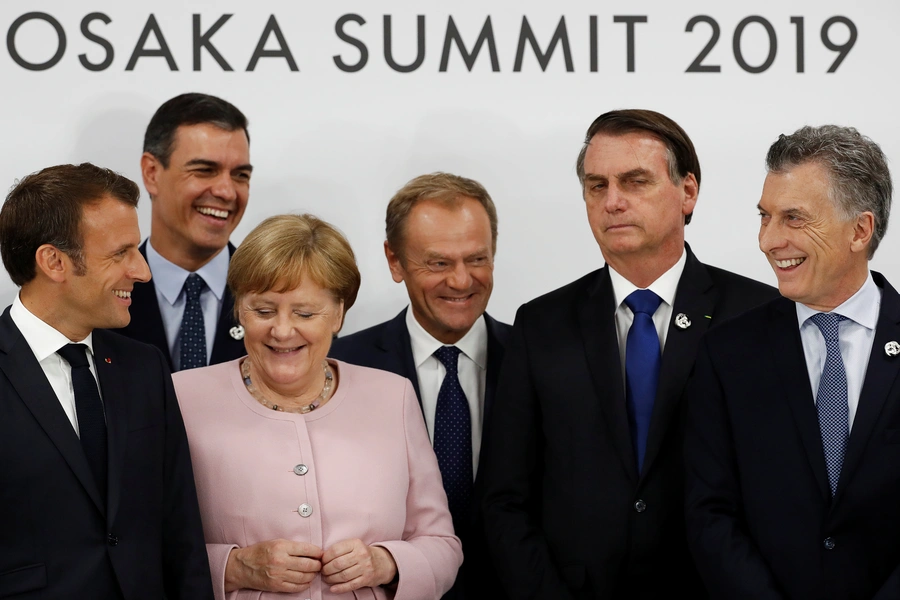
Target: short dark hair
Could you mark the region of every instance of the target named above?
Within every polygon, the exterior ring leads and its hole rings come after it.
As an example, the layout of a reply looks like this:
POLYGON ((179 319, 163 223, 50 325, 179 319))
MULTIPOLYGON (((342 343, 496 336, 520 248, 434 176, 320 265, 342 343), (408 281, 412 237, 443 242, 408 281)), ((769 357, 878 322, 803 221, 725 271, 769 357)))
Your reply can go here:
POLYGON ((143 151, 151 154, 157 158, 164 168, 168 168, 177 129, 181 126, 204 124, 210 124, 227 131, 243 130, 249 143, 248 121, 244 114, 232 104, 218 97, 200 93, 185 93, 170 99, 159 107, 148 124, 144 138, 143 151))
POLYGON ((419 202, 427 200, 435 201, 446 207, 456 209, 461 203, 463 198, 468 197, 474 199, 482 205, 488 215, 492 238, 492 253, 496 254, 496 246, 498 231, 498 220, 496 208, 489 194, 483 186, 475 180, 444 172, 436 172, 415 177, 398 190, 389 202, 386 213, 386 238, 389 248, 399 256, 405 265, 404 247, 406 236, 405 224, 411 211, 419 202))
MULTIPOLYGON (((694 174, 699 189, 701 178, 700 164, 693 143, 687 134, 678 124, 668 117, 658 112, 642 109, 626 109, 607 112, 596 118, 587 131, 582 148, 576 161, 576 170, 579 181, 583 184, 585 176, 584 162, 588 146, 592 138, 598 134, 606 134, 616 136, 636 132, 646 132, 656 137, 667 147, 667 158, 670 180, 677 185, 690 173, 694 174)), ((692 213, 685 216, 685 224, 691 223, 692 213)))
POLYGON ((769 149, 766 159, 767 170, 772 173, 783 173, 804 163, 818 163, 828 171, 830 182, 830 198, 845 218, 852 219, 863 212, 870 211, 874 216, 874 230, 868 250, 868 258, 872 258, 887 230, 892 198, 892 181, 886 158, 880 147, 874 141, 858 132, 855 128, 832 125, 825 125, 817 127, 805 126, 789 135, 781 134, 769 149))
POLYGON ((81 222, 84 206, 98 203, 108 196, 136 208, 140 195, 139 187, 131 180, 110 170, 87 163, 76 165, 67 164, 49 167, 27 176, 17 183, 8 194, 0 212, 0 257, 14 284, 22 286, 36 277, 35 255, 38 248, 46 243, 52 245, 69 256, 75 265, 76 274, 83 275, 85 271, 81 222))

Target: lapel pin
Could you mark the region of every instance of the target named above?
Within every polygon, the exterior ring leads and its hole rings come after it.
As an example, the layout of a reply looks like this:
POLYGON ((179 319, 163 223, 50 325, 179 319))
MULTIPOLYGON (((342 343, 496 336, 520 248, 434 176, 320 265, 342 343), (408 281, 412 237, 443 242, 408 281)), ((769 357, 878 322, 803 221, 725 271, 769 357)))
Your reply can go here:
POLYGON ((900 344, 896 341, 891 341, 886 343, 884 349, 886 355, 890 357, 897 356, 900 352, 900 344))
POLYGON ((104 359, 107 364, 111 364, 111 358, 108 357, 104 359))
POLYGON ((243 326, 238 325, 231 328, 229 331, 230 336, 235 340, 243 340, 245 333, 243 326))
POLYGON ((679 313, 675 318, 675 324, 677 328, 684 330, 691 326, 691 320, 687 315, 683 313, 679 313))

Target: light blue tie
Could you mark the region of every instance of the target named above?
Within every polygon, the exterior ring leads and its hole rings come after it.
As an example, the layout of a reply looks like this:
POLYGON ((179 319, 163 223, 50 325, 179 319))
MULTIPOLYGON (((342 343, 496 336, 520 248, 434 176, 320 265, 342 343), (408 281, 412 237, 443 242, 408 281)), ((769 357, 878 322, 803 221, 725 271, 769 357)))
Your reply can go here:
POLYGON ((820 330, 825 339, 827 355, 816 398, 817 411, 831 493, 835 495, 849 438, 849 420, 848 391, 846 373, 840 350, 839 323, 847 318, 833 313, 816 313, 809 318, 820 330))
POLYGON ((185 296, 185 306, 180 331, 180 370, 184 370, 206 366, 207 360, 206 338, 204 318, 200 301, 200 296, 206 285, 202 277, 194 272, 187 277, 183 289, 185 296))
POLYGON ((657 331, 652 318, 662 299, 650 290, 635 290, 624 301, 633 313, 634 318, 627 335, 626 346, 626 405, 639 474, 642 468, 653 408, 657 389, 661 359, 660 343, 657 331))

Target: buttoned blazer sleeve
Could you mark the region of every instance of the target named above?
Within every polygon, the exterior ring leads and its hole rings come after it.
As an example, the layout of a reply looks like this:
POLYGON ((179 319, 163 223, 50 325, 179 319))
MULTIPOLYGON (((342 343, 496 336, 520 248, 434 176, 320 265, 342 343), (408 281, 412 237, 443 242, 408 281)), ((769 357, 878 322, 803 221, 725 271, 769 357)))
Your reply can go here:
POLYGON ((396 562, 399 574, 399 584, 394 600, 417 600, 425 598, 438 598, 452 587, 463 558, 462 548, 458 538, 453 535, 453 527, 436 458, 431 446, 412 385, 407 379, 404 388, 402 420, 406 437, 409 484, 406 507, 406 522, 401 540, 374 543, 388 550, 396 562))
POLYGON ((707 337, 703 340, 686 394, 688 413, 685 441, 686 489, 685 509, 689 547, 712 600, 782 600, 786 598, 758 548, 748 533, 744 520, 737 466, 721 378, 722 368, 728 369, 729 365, 717 365, 707 337))

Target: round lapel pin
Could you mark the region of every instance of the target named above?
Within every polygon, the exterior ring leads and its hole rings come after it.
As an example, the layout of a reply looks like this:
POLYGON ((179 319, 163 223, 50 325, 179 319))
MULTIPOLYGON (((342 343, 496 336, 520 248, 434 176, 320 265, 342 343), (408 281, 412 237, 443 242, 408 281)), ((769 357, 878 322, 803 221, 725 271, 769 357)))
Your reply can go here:
POLYGON ((683 313, 679 313, 675 318, 675 324, 677 328, 684 330, 691 326, 691 320, 687 315, 683 313))
POLYGON ((230 336, 235 340, 243 340, 245 333, 243 326, 238 325, 231 328, 229 331, 230 336))
POLYGON ((891 341, 886 343, 884 348, 886 356, 892 357, 897 356, 900 352, 900 344, 896 341, 891 341))

